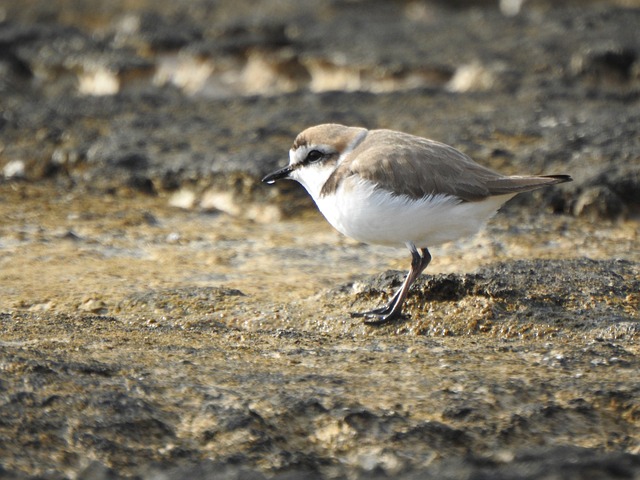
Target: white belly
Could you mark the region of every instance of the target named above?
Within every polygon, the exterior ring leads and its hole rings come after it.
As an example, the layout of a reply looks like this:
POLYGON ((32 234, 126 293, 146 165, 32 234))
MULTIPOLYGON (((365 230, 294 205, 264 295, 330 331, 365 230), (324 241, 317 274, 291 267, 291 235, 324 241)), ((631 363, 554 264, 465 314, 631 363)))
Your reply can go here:
POLYGON ((462 202, 457 198, 446 195, 435 195, 416 200, 394 195, 380 189, 375 189, 373 183, 360 180, 356 184, 340 186, 335 195, 321 197, 316 199, 318 207, 330 224, 344 235, 365 243, 392 246, 404 246, 408 241, 420 248, 426 248, 475 234, 484 224, 512 195, 494 196, 478 202, 462 202))

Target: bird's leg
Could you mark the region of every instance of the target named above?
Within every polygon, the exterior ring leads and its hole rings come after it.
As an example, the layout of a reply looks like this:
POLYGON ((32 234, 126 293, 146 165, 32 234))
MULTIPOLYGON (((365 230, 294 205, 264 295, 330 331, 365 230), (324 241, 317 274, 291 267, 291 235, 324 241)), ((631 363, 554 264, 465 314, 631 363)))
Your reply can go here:
POLYGON ((406 292, 408 292, 408 288, 417 276, 414 272, 415 272, 420 268, 422 260, 416 248, 410 246, 412 257, 411 267, 401 286, 394 294, 390 301, 386 305, 369 311, 361 312, 354 312, 350 315, 354 317, 361 317, 370 318, 374 321, 390 314, 394 309, 398 305, 399 299, 402 303, 404 299, 400 300, 401 296, 406 296, 406 292))
POLYGON ((421 251, 421 255, 422 261, 420 266, 420 270, 417 276, 416 277, 423 273, 423 271, 427 268, 430 263, 432 259, 431 255, 427 248, 422 248, 421 251))
POLYGON ((403 283, 388 303, 384 306, 370 311, 358 313, 352 313, 352 317, 365 317, 365 323, 372 324, 381 324, 395 319, 402 315, 402 307, 411 286, 415 280, 426 268, 429 264, 432 258, 427 248, 418 250, 412 243, 407 243, 412 255, 411 267, 403 283))
POLYGON ((390 303, 391 309, 381 314, 369 315, 365 317, 365 323, 370 324, 380 324, 395 320, 402 315, 402 308, 411 286, 419 275, 426 269, 431 260, 431 256, 427 248, 421 250, 419 254, 414 244, 408 244, 412 255, 411 268, 403 284, 395 295, 390 303))

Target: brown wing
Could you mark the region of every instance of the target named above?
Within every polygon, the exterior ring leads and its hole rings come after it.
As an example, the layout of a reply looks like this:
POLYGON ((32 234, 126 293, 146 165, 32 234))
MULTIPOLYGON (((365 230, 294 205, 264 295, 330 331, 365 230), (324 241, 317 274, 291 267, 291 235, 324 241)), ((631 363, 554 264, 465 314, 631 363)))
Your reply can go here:
POLYGON ((341 178, 355 175, 378 184, 380 188, 393 192, 401 192, 415 199, 429 195, 444 194, 456 196, 465 201, 478 201, 492 195, 513 194, 568 180, 564 176, 550 177, 511 177, 500 174, 478 164, 466 155, 452 147, 438 142, 388 130, 375 130, 370 132, 362 142, 338 167, 323 187, 323 194, 332 193, 338 186, 341 178))

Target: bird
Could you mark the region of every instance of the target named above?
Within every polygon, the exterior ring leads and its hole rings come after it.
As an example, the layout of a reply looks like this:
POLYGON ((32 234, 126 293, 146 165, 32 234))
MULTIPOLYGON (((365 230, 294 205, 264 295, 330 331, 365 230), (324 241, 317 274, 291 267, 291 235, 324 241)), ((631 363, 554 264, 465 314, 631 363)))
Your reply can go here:
POLYGON ((289 152, 289 164, 265 176, 262 181, 270 185, 281 178, 297 181, 306 189, 327 221, 340 233, 362 243, 407 248, 411 255, 410 269, 400 287, 385 305, 368 311, 351 313, 352 317, 358 317, 368 324, 382 324, 399 319, 411 285, 433 259, 428 248, 474 234, 493 216, 504 203, 519 193, 571 181, 570 175, 504 175, 479 164, 454 147, 426 138, 388 129, 372 129, 329 123, 310 127, 298 134, 289 152))

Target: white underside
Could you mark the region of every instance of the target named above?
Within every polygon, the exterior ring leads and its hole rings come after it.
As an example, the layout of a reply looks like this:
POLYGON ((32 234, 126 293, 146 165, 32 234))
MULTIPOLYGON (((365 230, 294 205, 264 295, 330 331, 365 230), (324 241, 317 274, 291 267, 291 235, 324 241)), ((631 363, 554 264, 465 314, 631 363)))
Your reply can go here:
POLYGON ((419 248, 426 248, 475 234, 497 211, 503 203, 510 199, 513 195, 494 196, 478 202, 462 202, 455 197, 440 194, 415 200, 379 189, 371 182, 359 179, 349 182, 343 182, 334 195, 322 196, 314 195, 318 190, 310 191, 318 207, 330 224, 344 235, 365 243, 400 247, 410 242, 419 248))

